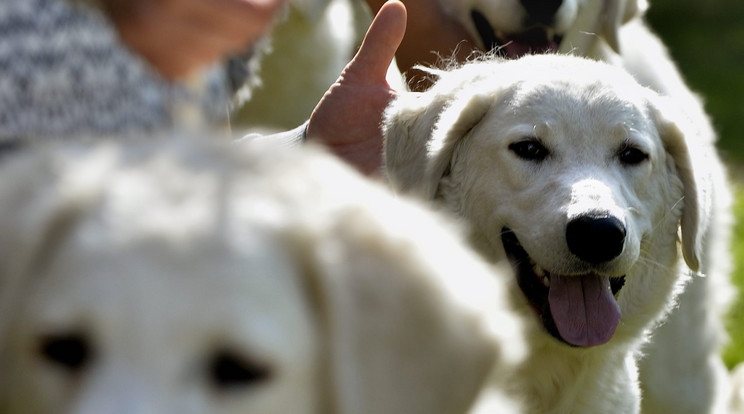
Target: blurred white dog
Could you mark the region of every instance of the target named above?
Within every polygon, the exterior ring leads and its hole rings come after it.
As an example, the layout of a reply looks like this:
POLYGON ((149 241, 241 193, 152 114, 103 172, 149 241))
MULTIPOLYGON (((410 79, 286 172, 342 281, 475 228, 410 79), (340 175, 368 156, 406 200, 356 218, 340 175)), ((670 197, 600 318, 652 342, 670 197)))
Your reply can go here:
MULTIPOLYGON (((320 151, 224 146, 182 139, 148 143, 106 144, 88 147, 71 144, 19 155, 0 171, 0 360, 0 412, 5 414, 114 413, 379 413, 460 414, 471 405, 489 376, 496 376, 525 353, 520 324, 507 307, 504 289, 491 277, 492 269, 483 263, 439 217, 414 204, 396 199, 320 151)), ((516 406, 502 395, 500 409, 509 411, 516 406)))
MULTIPOLYGON (((564 53, 600 59, 626 69, 643 85, 672 98, 685 108, 701 130, 700 139, 715 141, 716 135, 699 98, 688 86, 663 43, 643 19, 649 3, 644 0, 439 0, 442 5, 457 17, 486 50, 497 49, 502 57, 515 58, 530 53, 564 53)), ((644 351, 646 355, 640 366, 644 395, 643 408, 645 413, 682 413, 697 414, 722 411, 728 390, 728 375, 719 354, 726 338, 723 319, 736 292, 728 279, 731 267, 730 246, 730 216, 731 197, 723 182, 719 182, 714 203, 716 226, 699 272, 707 277, 693 279, 679 300, 679 305, 665 325, 661 326, 644 351)))
MULTIPOLYGON (((512 392, 523 397, 532 413, 637 413, 640 409, 640 390, 637 382, 636 357, 650 329, 672 308, 675 296, 692 271, 700 270, 709 240, 713 200, 721 175, 714 148, 681 107, 637 83, 631 76, 617 67, 582 58, 557 55, 535 55, 516 60, 485 59, 448 71, 433 72, 440 78, 427 92, 402 94, 390 107, 385 120, 387 174, 395 187, 432 199, 470 224, 472 242, 483 255, 494 262, 511 262, 518 275, 508 280, 524 315, 532 315, 528 336, 532 352, 512 382, 512 392)), ((673 375, 665 381, 678 381, 673 375)))

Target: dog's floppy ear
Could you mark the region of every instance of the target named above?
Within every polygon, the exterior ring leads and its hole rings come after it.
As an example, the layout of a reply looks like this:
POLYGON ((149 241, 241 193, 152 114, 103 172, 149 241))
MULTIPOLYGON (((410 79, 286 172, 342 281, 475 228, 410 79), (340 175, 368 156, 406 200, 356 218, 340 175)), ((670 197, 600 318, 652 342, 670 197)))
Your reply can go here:
POLYGON ((666 150, 672 157, 677 174, 683 185, 683 202, 681 226, 683 256, 688 266, 694 271, 699 271, 703 240, 708 229, 714 196, 713 192, 712 179, 709 173, 709 165, 714 162, 715 153, 710 140, 700 136, 703 132, 683 111, 668 98, 655 97, 653 107, 658 129, 666 150))
POLYGON ((75 225, 81 213, 93 199, 88 187, 79 182, 88 178, 101 179, 101 174, 88 170, 80 176, 61 182, 58 167, 51 159, 39 154, 13 154, 11 159, 4 160, 0 173, 3 177, 0 187, 0 405, 2 405, 4 382, 12 379, 5 378, 6 366, 2 356, 6 354, 7 336, 20 302, 26 299, 24 295, 29 284, 33 283, 36 271, 47 263, 56 247, 75 225))
MULTIPOLYGON (((620 53, 619 31, 622 25, 643 14, 647 8, 647 4, 645 0, 607 0, 603 2, 604 4, 604 9, 600 20, 601 24, 599 32, 609 45, 616 53, 620 53)), ((596 0, 589 0, 591 2, 596 0)))
MULTIPOLYGON (((623 0, 586 0, 581 4, 575 21, 564 35, 558 52, 562 54, 572 54, 582 56, 587 56, 597 40, 595 34, 598 33, 605 35, 605 21, 608 17, 608 9, 615 6, 613 4, 623 0)), ((607 40, 613 50, 617 51, 616 38, 607 40)))
POLYGON ((599 35, 615 53, 620 53, 619 31, 622 25, 645 12, 647 5, 645 0, 587 0, 581 6, 575 22, 564 36, 559 52, 575 54, 582 56, 587 56, 595 43, 595 34, 599 35))
POLYGON ((423 95, 412 97, 413 103, 397 103, 388 108, 385 125, 385 149, 386 171, 389 181, 398 189, 413 192, 429 199, 434 198, 440 180, 446 172, 456 143, 483 118, 490 107, 492 98, 486 95, 453 94, 444 99, 441 95, 427 102, 414 102, 423 95))
POLYGON ((428 149, 434 128, 441 112, 451 97, 432 93, 424 93, 408 92, 400 95, 386 110, 383 123, 384 143, 385 172, 388 180, 395 188, 404 192, 411 192, 420 193, 423 188, 426 167, 428 163, 428 149))
POLYGON ((80 147, 65 148, 54 145, 25 149, 28 153, 15 154, 0 171, 4 178, 0 188, 0 260, 0 283, 13 283, 14 275, 30 273, 43 266, 58 243, 63 240, 84 212, 99 200, 107 176, 106 169, 115 155, 106 148, 97 151, 96 162, 88 162, 84 167, 70 168, 77 163, 75 157, 79 156, 80 147), (55 154, 59 150, 63 155, 55 154))
POLYGON ((336 215, 333 227, 316 234, 304 233, 300 249, 306 276, 306 287, 310 292, 325 337, 327 394, 331 397, 326 412, 334 414, 453 414, 465 412, 475 399, 495 361, 512 351, 523 352, 520 332, 508 315, 495 325, 500 329, 496 335, 510 336, 515 348, 501 349, 478 310, 481 305, 504 308, 506 300, 491 297, 495 280, 486 265, 448 233, 440 230, 440 222, 420 219, 427 214, 423 209, 400 215, 395 226, 379 218, 379 211, 390 212, 389 206, 375 205, 375 215, 364 209, 343 212, 336 215))
POLYGON ((443 111, 438 122, 428 149, 428 156, 430 160, 427 166, 426 175, 428 180, 425 184, 426 196, 431 199, 435 197, 441 180, 446 174, 450 167, 453 155, 458 143, 483 119, 494 103, 494 94, 474 94, 455 101, 443 111))
POLYGON ((84 211, 97 201, 106 176, 105 171, 101 170, 107 163, 106 156, 100 157, 98 163, 90 163, 90 168, 65 168, 62 163, 75 164, 74 151, 69 152, 70 159, 61 161, 62 157, 51 155, 54 149, 36 148, 29 153, 15 154, 14 159, 6 160, 0 172, 4 178, 0 186, 0 258, 0 307, 13 300, 11 292, 28 282, 29 274, 44 266, 56 247, 76 224, 84 211))

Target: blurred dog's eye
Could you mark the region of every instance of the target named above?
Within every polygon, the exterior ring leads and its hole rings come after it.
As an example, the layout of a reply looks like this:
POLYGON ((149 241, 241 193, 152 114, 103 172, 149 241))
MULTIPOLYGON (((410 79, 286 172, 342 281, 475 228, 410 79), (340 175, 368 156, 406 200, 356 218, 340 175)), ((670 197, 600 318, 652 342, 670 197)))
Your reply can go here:
POLYGON ((209 378, 213 386, 219 390, 225 390, 240 387, 253 385, 268 380, 271 375, 270 370, 266 367, 253 362, 242 357, 226 351, 219 351, 211 360, 208 367, 209 371, 209 378))
POLYGON ((620 151, 618 155, 620 160, 623 165, 630 166, 637 165, 643 162, 648 159, 648 154, 636 147, 625 145, 620 151))
POLYGON ((550 153, 548 149, 538 140, 534 138, 527 138, 527 139, 510 144, 508 148, 519 157, 525 160, 532 161, 541 161, 548 157, 550 153))
POLYGON ((75 333, 71 334, 61 334, 45 336, 40 340, 39 352, 48 362, 65 369, 73 373, 81 371, 85 368, 92 358, 92 350, 88 340, 82 334, 75 333))

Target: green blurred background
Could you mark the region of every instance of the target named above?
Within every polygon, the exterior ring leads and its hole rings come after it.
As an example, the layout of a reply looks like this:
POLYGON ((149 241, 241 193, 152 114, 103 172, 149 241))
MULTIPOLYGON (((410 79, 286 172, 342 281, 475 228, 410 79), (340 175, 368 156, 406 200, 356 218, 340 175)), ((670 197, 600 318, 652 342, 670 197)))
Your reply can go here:
MULTIPOLYGON (((732 249, 735 257, 734 281, 744 292, 744 133, 742 125, 744 121, 744 24, 744 0, 650 0, 651 7, 648 13, 648 20, 659 36, 663 39, 691 87, 703 97, 707 109, 720 136, 719 147, 728 167, 736 195, 735 213, 737 221, 732 249)), ((740 296, 729 316, 728 324, 731 340, 724 356, 729 368, 744 360, 744 301, 740 296)))

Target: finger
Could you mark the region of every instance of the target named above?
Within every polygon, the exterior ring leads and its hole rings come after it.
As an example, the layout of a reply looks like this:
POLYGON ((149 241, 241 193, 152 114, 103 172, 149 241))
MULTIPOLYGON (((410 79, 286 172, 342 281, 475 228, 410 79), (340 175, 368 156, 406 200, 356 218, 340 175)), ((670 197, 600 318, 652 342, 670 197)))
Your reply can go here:
POLYGON ((345 72, 359 77, 358 81, 365 83, 376 83, 385 82, 386 73, 401 42, 405 33, 407 15, 405 6, 399 0, 390 0, 383 5, 370 26, 359 50, 348 66, 345 72))

